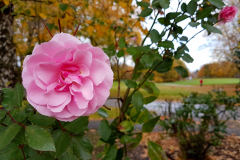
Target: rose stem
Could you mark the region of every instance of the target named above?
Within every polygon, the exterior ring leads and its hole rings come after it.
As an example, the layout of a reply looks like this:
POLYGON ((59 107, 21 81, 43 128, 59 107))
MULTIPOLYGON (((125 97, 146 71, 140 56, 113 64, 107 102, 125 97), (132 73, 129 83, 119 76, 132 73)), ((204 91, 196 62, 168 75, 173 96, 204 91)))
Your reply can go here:
POLYGON ((111 108, 110 108, 105 105, 103 105, 106 109, 111 110, 111 108))
POLYGON ((58 20, 59 28, 61 34, 61 26, 59 18, 58 20))
POLYGON ((51 36, 53 37, 53 36, 50 31, 46 24, 44 23, 45 26, 51 36))
POLYGON ((80 25, 81 24, 79 24, 74 34, 72 35, 75 36, 77 32, 80 25))

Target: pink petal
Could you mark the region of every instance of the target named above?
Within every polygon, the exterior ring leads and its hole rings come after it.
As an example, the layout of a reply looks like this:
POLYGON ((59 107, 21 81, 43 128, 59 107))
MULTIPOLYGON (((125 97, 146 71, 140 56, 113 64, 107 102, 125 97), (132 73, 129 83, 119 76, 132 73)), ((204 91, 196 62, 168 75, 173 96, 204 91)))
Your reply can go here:
POLYGON ((113 82, 113 72, 111 68, 108 64, 104 63, 103 64, 105 68, 105 77, 103 81, 104 81, 107 86, 107 90, 108 88, 109 90, 112 88, 113 82))
POLYGON ((31 56, 29 55, 28 55, 24 58, 23 65, 23 69, 27 64, 28 59, 29 60, 31 56))
POLYGON ((63 118, 69 118, 73 116, 68 110, 66 106, 62 111, 58 113, 54 113, 56 117, 63 118))
POLYGON ((22 83, 25 89, 28 89, 28 85, 33 81, 33 77, 29 74, 26 67, 24 67, 23 70, 22 75, 22 79, 23 79, 22 83))
POLYGON ((68 64, 75 65, 77 65, 78 66, 82 64, 88 67, 90 67, 90 66, 92 62, 92 54, 90 52, 86 51, 76 51, 74 54, 73 61, 68 64))
POLYGON ((81 77, 85 77, 90 75, 90 70, 89 70, 87 66, 86 68, 86 66, 81 64, 82 65, 79 65, 80 70, 79 68, 81 77))
POLYGON ((97 47, 92 47, 85 50, 92 52, 90 53, 92 53, 92 57, 99 60, 103 62, 107 62, 105 61, 109 60, 109 58, 104 52, 101 48, 97 47))
POLYGON ((51 57, 52 57, 58 52, 66 48, 62 45, 62 44, 55 41, 48 41, 50 42, 46 42, 41 44, 34 47, 33 51, 33 55, 40 53, 45 53, 51 57))
POLYGON ((55 118, 61 121, 70 122, 78 118, 80 116, 73 116, 69 118, 62 118, 55 116, 55 118))
POLYGON ((86 78, 83 78, 82 81, 82 85, 79 89, 78 92, 81 92, 83 96, 86 100, 90 100, 92 99, 94 94, 93 93, 93 85, 92 81, 86 78))
MULTIPOLYGON (((67 102, 69 103, 71 99, 71 94, 68 92, 58 92, 55 90, 51 90, 51 91, 45 94, 47 100, 47 104, 51 106, 56 106, 56 107, 61 105, 67 102)), ((60 110, 62 109, 58 109, 60 110)), ((61 111, 57 111, 59 112, 61 111)))
POLYGON ((37 66, 35 71, 38 78, 43 81, 46 85, 49 85, 57 81, 58 81, 58 79, 60 75, 60 69, 61 65, 59 64, 57 64, 53 62, 44 62, 46 63, 41 63, 37 66))
POLYGON ((55 35, 54 35, 52 39, 50 40, 53 41, 59 42, 63 43, 69 41, 73 41, 79 44, 83 43, 77 38, 67 33, 59 33, 55 35))
POLYGON ((39 105, 35 103, 27 96, 27 99, 30 104, 41 114, 49 117, 53 117, 54 116, 53 112, 50 111, 47 107, 47 105, 39 105))
POLYGON ((43 90, 36 85, 34 81, 31 81, 28 86, 27 95, 30 100, 36 104, 40 105, 44 105, 48 104, 46 103, 47 101, 45 95, 46 91, 44 90, 43 90))
POLYGON ((46 62, 51 61, 51 56, 50 58, 47 54, 43 53, 41 53, 39 54, 32 55, 28 58, 28 62, 27 60, 26 64, 29 74, 33 76, 33 74, 35 66, 42 62, 46 62))
MULTIPOLYGON (((37 77, 36 72, 37 71, 33 72, 33 78, 37 86, 44 90, 48 89, 47 88, 47 85, 40 79, 37 77)), ((36 71, 36 66, 35 69, 36 71)))
POLYGON ((58 63, 66 59, 66 56, 71 53, 73 53, 77 50, 74 48, 66 48, 68 49, 64 49, 56 53, 53 57, 53 61, 57 63, 58 63))
POLYGON ((77 48, 79 44, 79 43, 76 42, 72 40, 68 40, 70 41, 66 41, 62 43, 65 47, 69 48, 72 47, 77 48))
POLYGON ((93 58, 92 63, 90 70, 90 74, 89 78, 93 83, 96 86, 103 82, 103 81, 105 77, 106 72, 105 69, 104 64, 100 61, 96 59, 94 59, 93 58))
POLYGON ((84 109, 88 107, 88 103, 89 101, 84 98, 81 93, 76 92, 74 95, 74 99, 79 109, 84 109))
POLYGON ((54 106, 48 105, 48 106, 51 111, 56 113, 57 112, 62 112, 63 109, 68 105, 71 100, 71 94, 69 94, 69 96, 67 100, 60 105, 56 106, 54 106))
POLYGON ((94 87, 95 95, 97 97, 97 101, 98 107, 100 104, 100 106, 104 105, 106 101, 110 94, 109 88, 108 90, 107 87, 108 87, 107 84, 104 82, 99 85, 94 87))
POLYGON ((95 95, 91 101, 89 101, 88 105, 87 110, 83 115, 83 116, 87 116, 96 112, 93 112, 96 110, 97 104, 97 99, 95 95))
MULTIPOLYGON (((87 108, 87 107, 83 109, 79 109, 78 105, 77 104, 73 99, 72 97, 72 101, 67 105, 67 110, 68 108, 69 112, 75 116, 81 116, 86 112, 87 108)), ((82 102, 85 103, 84 105, 86 105, 86 103, 87 102, 82 102)))
POLYGON ((85 50, 92 47, 92 45, 88 43, 83 43, 77 46, 79 47, 76 47, 80 50, 85 50))

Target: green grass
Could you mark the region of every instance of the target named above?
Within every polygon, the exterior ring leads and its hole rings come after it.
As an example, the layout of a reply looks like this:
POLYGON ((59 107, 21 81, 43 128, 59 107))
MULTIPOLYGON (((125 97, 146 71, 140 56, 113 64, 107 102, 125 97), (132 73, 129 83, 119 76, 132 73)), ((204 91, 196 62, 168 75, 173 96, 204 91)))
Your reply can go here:
MULTIPOLYGON (((222 85, 235 84, 239 83, 240 78, 239 80, 239 78, 204 78, 202 79, 203 81, 203 85, 222 85)), ((167 83, 165 84, 170 84, 185 85, 200 85, 200 79, 192 79, 192 80, 177 81, 177 82, 167 83)))
MULTIPOLYGON (((119 113, 119 112, 117 107, 111 107, 110 106, 111 110, 104 109, 108 114, 108 118, 106 119, 113 119, 117 117, 119 113)), ((96 111, 96 113, 89 115, 89 119, 92 120, 99 120, 104 119, 100 116, 99 115, 96 111)))

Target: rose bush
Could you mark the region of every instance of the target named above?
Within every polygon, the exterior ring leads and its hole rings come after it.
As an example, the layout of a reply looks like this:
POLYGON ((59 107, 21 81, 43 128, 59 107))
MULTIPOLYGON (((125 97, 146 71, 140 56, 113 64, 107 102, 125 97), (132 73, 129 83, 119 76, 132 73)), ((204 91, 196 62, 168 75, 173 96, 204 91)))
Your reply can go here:
POLYGON ((227 6, 223 8, 222 9, 219 14, 218 16, 218 20, 220 20, 219 24, 220 23, 225 24, 225 23, 230 22, 233 20, 238 10, 236 6, 227 6))
POLYGON ((109 91, 113 83, 113 73, 111 69, 108 56, 100 48, 91 46, 89 43, 83 43, 72 35, 64 33, 57 34, 48 42, 35 46, 32 55, 26 57, 24 61, 22 76, 24 86, 27 92, 27 101, 40 113, 47 116, 54 117, 59 120, 64 121, 72 121, 80 116, 86 116, 95 112, 105 103, 110 93, 109 91))

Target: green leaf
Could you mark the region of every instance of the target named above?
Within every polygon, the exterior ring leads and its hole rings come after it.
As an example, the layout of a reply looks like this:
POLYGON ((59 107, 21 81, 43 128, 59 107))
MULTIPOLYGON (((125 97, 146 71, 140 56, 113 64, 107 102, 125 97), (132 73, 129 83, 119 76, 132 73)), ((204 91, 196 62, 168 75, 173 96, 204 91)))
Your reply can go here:
POLYGON ((57 157, 57 158, 61 156, 68 151, 67 150, 67 149, 70 144, 71 140, 71 136, 68 132, 64 132, 61 130, 57 130, 52 133, 54 134, 52 134, 56 149, 56 152, 52 152, 51 154, 55 157, 57 157))
POLYGON ((12 160, 16 157, 18 152, 20 151, 18 150, 21 150, 18 145, 14 143, 10 143, 10 144, 6 146, 6 147, 1 150, 0 151, 0 159, 3 160, 12 160))
POLYGON ((53 117, 49 117, 36 113, 38 114, 34 114, 29 117, 29 120, 34 124, 42 126, 48 126, 52 124, 54 124, 54 123, 56 119, 53 117))
POLYGON ((224 3, 222 0, 208 0, 210 3, 219 8, 221 8, 226 5, 224 3))
POLYGON ((197 4, 196 0, 192 0, 188 3, 187 8, 187 12, 191 15, 193 15, 195 12, 197 8, 197 4))
POLYGON ((197 22, 189 22, 189 25, 192 27, 196 27, 201 23, 197 22))
POLYGON ((117 150, 118 150, 117 146, 113 145, 111 145, 108 150, 105 156, 102 160, 115 160, 115 159, 117 155, 117 150))
POLYGON ((190 16, 184 15, 180 16, 175 19, 176 24, 177 23, 184 20, 188 18, 190 16))
POLYGON ((146 90, 149 94, 152 94, 156 96, 159 96, 160 92, 158 88, 155 83, 146 81, 145 82, 142 88, 146 90))
POLYGON ((128 88, 136 88, 137 87, 137 83, 136 82, 132 80, 126 79, 127 80, 123 80, 123 81, 128 88))
POLYGON ((92 143, 89 138, 81 136, 82 137, 74 136, 76 137, 72 137, 73 145, 73 151, 76 156, 80 159, 91 159, 91 153, 93 149, 92 143))
POLYGON ((68 4, 63 4, 63 3, 59 5, 60 8, 63 12, 67 10, 68 6, 68 4))
POLYGON ((5 88, 2 89, 3 95, 3 99, 1 104, 3 108, 4 108, 9 111, 10 110, 12 110, 17 104, 15 97, 15 93, 13 89, 5 88))
POLYGON ((142 109, 143 105, 143 96, 141 92, 137 91, 132 95, 132 101, 133 107, 135 107, 137 111, 140 111, 142 109))
POLYGON ((130 131, 132 128, 133 127, 132 122, 128 121, 124 121, 120 123, 119 126, 119 131, 124 132, 130 131))
POLYGON ((189 54, 185 53, 182 57, 182 60, 188 63, 192 63, 194 60, 189 54))
MULTIPOLYGON (((158 20, 160 24, 167 26, 170 25, 170 19, 164 18, 159 18, 158 20)), ((162 35, 161 37, 163 37, 162 35)))
POLYGON ((188 41, 188 37, 184 36, 183 36, 179 39, 182 41, 188 41))
POLYGON ((144 8, 139 16, 144 17, 145 17, 149 16, 152 12, 153 10, 150 8, 145 8, 145 10, 144 8))
POLYGON ((105 152, 101 152, 97 154, 96 157, 98 159, 102 158, 105 154, 103 153, 105 152))
POLYGON ((211 25, 207 24, 202 24, 202 27, 208 31, 209 32, 217 33, 222 34, 222 32, 217 28, 211 25))
POLYGON ((47 156, 41 155, 36 155, 32 157, 31 157, 28 159, 26 160, 49 160, 45 157, 47 156))
POLYGON ((147 67, 151 67, 153 63, 153 57, 152 56, 148 54, 144 54, 141 58, 140 61, 147 67))
POLYGON ((168 72, 171 68, 173 64, 173 59, 169 58, 165 58, 164 60, 159 62, 160 61, 156 61, 154 62, 152 67, 151 68, 153 69, 158 65, 158 66, 155 70, 160 73, 164 73, 168 72), (157 64, 162 63, 160 65, 157 64))
POLYGON ((154 29, 150 32, 150 36, 152 43, 156 43, 160 41, 161 38, 158 31, 155 29, 154 29))
POLYGON ((7 7, 8 9, 8 5, 3 6, 1 9, 2 14, 7 7))
POLYGON ((185 12, 187 11, 187 7, 186 3, 182 3, 181 8, 182 11, 185 12))
POLYGON ((121 49, 125 47, 126 43, 125 45, 125 38, 123 37, 121 37, 119 41, 119 46, 121 49))
POLYGON ((169 8, 170 2, 170 0, 158 0, 160 5, 161 5, 161 7, 165 9, 169 8))
POLYGON ((127 156, 123 159, 125 160, 129 160, 131 159, 127 156))
POLYGON ((54 23, 46 23, 46 24, 50 31, 54 28, 55 24, 54 26, 54 23))
POLYGON ((117 55, 119 58, 124 56, 124 52, 125 54, 124 50, 119 50, 121 51, 118 51, 117 55))
POLYGON ((24 120, 27 116, 27 114, 24 108, 17 108, 13 110, 10 112, 10 113, 14 120, 18 122, 20 122, 24 120))
POLYGON ((159 115, 158 117, 156 117, 154 118, 149 120, 143 124, 142 128, 142 132, 147 133, 153 132, 152 131, 157 123, 160 117, 159 115))
POLYGON ((212 8, 205 8, 202 10, 197 12, 197 16, 196 14, 197 20, 200 19, 204 19, 204 18, 209 16, 211 14, 212 8))
POLYGON ((29 10, 25 10, 24 13, 28 16, 32 15, 31 14, 31 11, 29 10))
POLYGON ((144 97, 144 104, 148 104, 156 100, 157 98, 157 96, 147 96, 149 97, 144 97))
POLYGON ((138 146, 142 139, 142 133, 138 133, 136 137, 136 142, 130 145, 130 148, 134 148, 138 146))
POLYGON ((6 110, 0 110, 0 120, 1 120, 6 116, 7 112, 6 110))
POLYGON ((137 110, 133 107, 131 107, 132 109, 130 111, 130 116, 132 117, 136 115, 137 114, 137 110))
POLYGON ((166 156, 164 151, 163 150, 161 146, 151 141, 148 141, 148 154, 151 159, 152 160, 168 160, 167 156, 166 156))
POLYGON ((73 149, 72 148, 68 148, 66 153, 62 156, 57 159, 62 160, 79 160, 76 156, 75 154, 74 156, 73 149))
POLYGON ((99 125, 99 126, 98 130, 99 134, 104 141, 107 141, 110 137, 112 131, 108 121, 106 120, 102 120, 99 125))
POLYGON ((120 141, 122 144, 129 143, 135 143, 138 141, 136 139, 128 135, 125 135, 121 137, 120 141))
POLYGON ((36 150, 43 151, 53 151, 55 152, 56 150, 53 139, 50 133, 47 129, 44 129, 38 126, 32 125, 31 126, 27 126, 26 129, 25 135, 28 142, 29 146, 36 150))
POLYGON ((163 41, 158 44, 159 47, 163 47, 167 49, 167 48, 171 48, 174 49, 174 46, 172 41, 171 41, 165 40, 167 41, 163 41))
POLYGON ((25 143, 25 128, 23 127, 21 127, 20 131, 18 133, 15 137, 12 142, 17 144, 21 144, 21 145, 25 143))
POLYGON ((169 12, 166 16, 166 18, 172 20, 170 19, 174 19, 182 13, 180 12, 169 12))
POLYGON ((137 55, 138 51, 135 47, 129 47, 131 48, 127 48, 126 51, 128 53, 133 56, 136 55, 137 55))
POLYGON ((136 121, 137 124, 141 124, 145 122, 146 122, 146 121, 148 118, 148 110, 145 110, 141 112, 136 121))
POLYGON ((13 140, 20 130, 21 128, 21 126, 15 123, 14 123, 10 125, 5 129, 5 130, 0 133, 0 150, 6 146, 13 140))
POLYGON ((16 102, 18 107, 21 107, 22 106, 22 102, 24 94, 24 86, 23 88, 22 84, 17 83, 15 86, 14 91, 15 89, 16 98, 16 102))
POLYGON ((188 71, 186 70, 187 69, 181 66, 176 66, 178 67, 174 67, 174 68, 177 72, 180 76, 181 75, 182 78, 184 78, 188 77, 188 71))
POLYGON ((142 2, 137 2, 137 5, 145 8, 147 8, 151 5, 149 3, 141 1, 142 2))
POLYGON ((87 128, 89 121, 88 119, 90 118, 87 116, 82 116, 73 121, 66 124, 66 126, 64 128, 68 131, 72 133, 78 134, 83 132, 86 128, 87 130, 87 128))
POLYGON ((97 112, 98 112, 99 116, 104 117, 102 118, 107 118, 108 116, 107 110, 106 112, 103 108, 99 108, 97 112))

